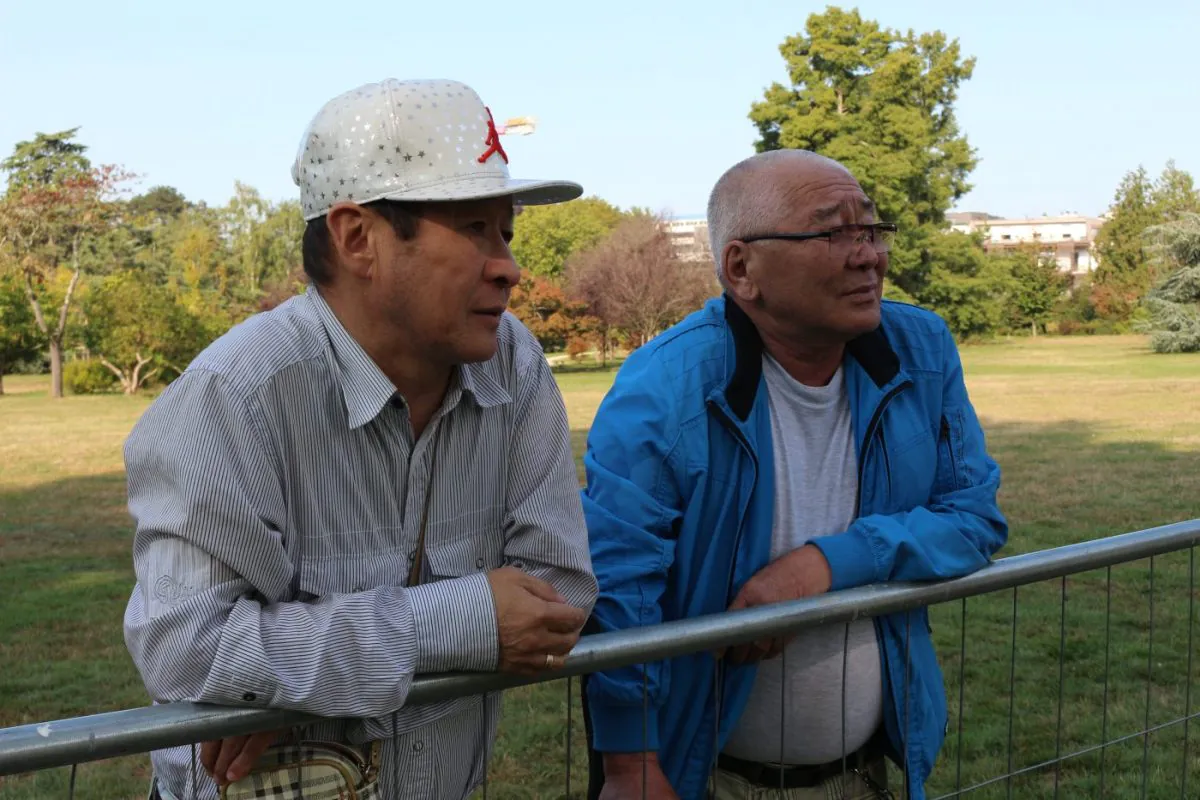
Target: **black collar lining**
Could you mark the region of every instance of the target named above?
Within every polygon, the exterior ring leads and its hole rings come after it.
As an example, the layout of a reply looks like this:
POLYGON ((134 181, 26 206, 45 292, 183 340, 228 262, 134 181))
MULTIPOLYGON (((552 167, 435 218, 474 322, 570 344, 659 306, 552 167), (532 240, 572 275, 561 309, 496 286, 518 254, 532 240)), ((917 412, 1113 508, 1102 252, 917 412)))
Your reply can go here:
MULTIPOLYGON (((747 419, 754 403, 762 371, 762 339, 753 323, 741 308, 726 295, 725 300, 725 317, 734 341, 735 365, 726 388, 726 399, 732 411, 742 423, 747 419)), ((863 368, 880 389, 893 380, 900 370, 900 359, 893 350, 882 326, 850 341, 847 346, 848 352, 863 368)))

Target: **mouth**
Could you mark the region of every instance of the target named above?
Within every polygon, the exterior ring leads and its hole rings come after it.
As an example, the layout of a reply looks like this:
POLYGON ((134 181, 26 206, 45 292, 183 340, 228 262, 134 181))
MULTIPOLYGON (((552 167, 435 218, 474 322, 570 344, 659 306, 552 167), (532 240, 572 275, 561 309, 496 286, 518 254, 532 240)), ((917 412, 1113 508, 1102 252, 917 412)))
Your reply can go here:
POLYGON ((878 288, 878 284, 869 284, 846 292, 845 295, 849 297, 860 298, 869 297, 874 298, 877 294, 878 288))
POLYGON ((498 321, 501 317, 506 309, 504 306, 491 307, 493 308, 478 309, 474 310, 473 313, 487 318, 493 319, 498 321))

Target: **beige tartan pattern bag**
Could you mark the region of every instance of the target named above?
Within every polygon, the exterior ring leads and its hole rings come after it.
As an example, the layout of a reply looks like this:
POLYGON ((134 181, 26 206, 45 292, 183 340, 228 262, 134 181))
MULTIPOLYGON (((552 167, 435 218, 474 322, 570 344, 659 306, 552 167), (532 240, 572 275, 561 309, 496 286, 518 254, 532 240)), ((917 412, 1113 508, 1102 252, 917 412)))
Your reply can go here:
POLYGON ((304 742, 273 746, 266 751, 249 774, 240 780, 221 788, 220 800, 379 800, 378 784, 380 755, 380 741, 373 742, 367 757, 353 747, 330 742, 304 742))

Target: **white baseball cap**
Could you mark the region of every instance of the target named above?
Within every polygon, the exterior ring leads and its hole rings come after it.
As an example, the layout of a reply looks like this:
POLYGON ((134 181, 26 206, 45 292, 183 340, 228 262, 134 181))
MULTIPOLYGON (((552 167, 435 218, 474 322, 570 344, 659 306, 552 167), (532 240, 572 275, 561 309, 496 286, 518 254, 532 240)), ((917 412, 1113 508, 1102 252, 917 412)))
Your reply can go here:
POLYGON ((565 202, 579 197, 584 189, 577 183, 558 180, 513 179, 509 174, 508 159, 491 113, 474 90, 462 83, 449 80, 388 80, 355 88, 327 102, 314 117, 304 135, 292 171, 293 181, 299 186, 304 220, 322 217, 335 203, 347 201, 363 204, 381 199, 409 201, 454 201, 510 196, 521 206, 565 202))

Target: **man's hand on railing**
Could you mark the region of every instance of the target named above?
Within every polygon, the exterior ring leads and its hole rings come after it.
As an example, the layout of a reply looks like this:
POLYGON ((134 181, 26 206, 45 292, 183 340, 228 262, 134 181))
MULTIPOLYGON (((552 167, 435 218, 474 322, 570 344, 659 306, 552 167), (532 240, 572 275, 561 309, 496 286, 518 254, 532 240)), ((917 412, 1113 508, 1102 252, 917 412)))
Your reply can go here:
POLYGON ((677 795, 665 776, 658 761, 657 753, 606 753, 603 757, 605 782, 598 800, 679 800, 677 795), (645 789, 643 792, 643 776, 645 781, 645 789))
POLYGON ((235 736, 203 743, 200 752, 200 763, 212 779, 220 785, 231 783, 245 777, 258 759, 283 732, 279 731, 269 731, 246 736, 235 736))
POLYGON ((499 640, 499 671, 533 676, 561 666, 565 657, 577 643, 587 616, 584 611, 573 606, 550 584, 512 567, 504 567, 487 573, 497 613, 499 640))
MULTIPOLYGON (((730 606, 731 611, 813 596, 827 592, 831 586, 832 578, 829 565, 821 551, 815 546, 805 545, 779 558, 755 574, 742 588, 730 606)), ((774 658, 780 655, 791 636, 782 636, 733 647, 729 652, 730 663, 739 664, 774 658)))

